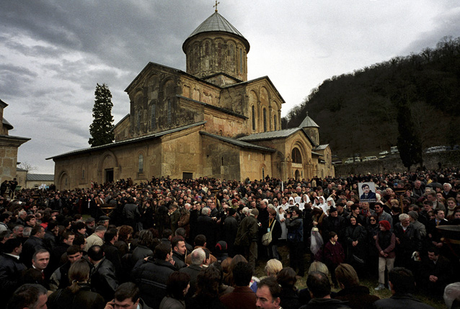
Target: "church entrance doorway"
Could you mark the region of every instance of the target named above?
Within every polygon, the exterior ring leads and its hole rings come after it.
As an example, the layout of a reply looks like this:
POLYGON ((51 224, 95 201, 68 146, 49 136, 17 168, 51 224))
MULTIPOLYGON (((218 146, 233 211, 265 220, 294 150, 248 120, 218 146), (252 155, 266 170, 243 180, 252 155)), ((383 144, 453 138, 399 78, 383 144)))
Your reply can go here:
POLYGON ((193 179, 193 173, 187 172, 183 172, 183 180, 192 179, 193 179))
POLYGON ((105 181, 106 183, 113 182, 114 178, 114 172, 113 168, 111 169, 105 169, 105 181))

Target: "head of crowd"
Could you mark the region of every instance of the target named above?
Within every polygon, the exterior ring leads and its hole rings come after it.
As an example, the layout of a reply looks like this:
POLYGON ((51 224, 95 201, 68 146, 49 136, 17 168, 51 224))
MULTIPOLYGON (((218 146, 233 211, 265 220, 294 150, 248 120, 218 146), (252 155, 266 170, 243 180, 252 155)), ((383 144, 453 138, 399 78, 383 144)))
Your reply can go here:
POLYGON ((0 211, 0 308, 66 308, 71 304, 85 308, 323 308, 387 308, 403 304, 408 308, 433 308, 417 297, 422 295, 436 301, 442 301, 450 308, 460 308, 460 243, 460 169, 380 174, 350 175, 344 177, 282 180, 268 177, 258 180, 225 180, 203 177, 191 180, 172 179, 165 177, 137 183, 130 178, 104 184, 93 183, 91 187, 60 190, 54 187, 10 191, 2 186, 0 211), (383 290, 390 290, 391 297, 382 297, 383 290), (361 285, 360 278, 366 281, 367 285, 361 285))

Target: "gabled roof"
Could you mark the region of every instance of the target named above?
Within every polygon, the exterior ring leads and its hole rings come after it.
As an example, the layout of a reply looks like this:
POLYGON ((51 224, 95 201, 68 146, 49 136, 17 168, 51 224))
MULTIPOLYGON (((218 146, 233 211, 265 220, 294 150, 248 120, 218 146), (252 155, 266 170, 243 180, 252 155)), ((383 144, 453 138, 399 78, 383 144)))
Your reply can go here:
POLYGON ((118 126, 127 118, 131 115, 128 113, 128 114, 124 116, 121 120, 116 123, 118 124, 115 124, 112 130, 113 130, 118 126))
POLYGON ((196 123, 164 131, 150 134, 121 141, 107 144, 88 148, 73 151, 47 158, 46 160, 59 158, 64 157, 71 155, 82 154, 98 150, 101 150, 123 145, 130 144, 146 140, 153 139, 169 134, 177 132, 205 124, 206 121, 196 123))
POLYGON ((211 32, 223 32, 232 34, 237 36, 241 38, 246 46, 246 48, 248 53, 250 48, 249 43, 239 31, 222 16, 216 11, 196 28, 189 36, 184 43, 183 46, 184 47, 187 41, 194 36, 202 33, 211 32))
POLYGON ((325 144, 317 146, 314 150, 322 150, 326 149, 329 145, 330 144, 325 144))
POLYGON ((281 99, 281 103, 285 103, 285 101, 268 76, 264 76, 250 80, 237 83, 229 85, 223 86, 220 88, 224 89, 233 87, 245 84, 248 84, 256 82, 264 79, 268 81, 268 82, 273 88, 277 94, 280 98, 281 99))
POLYGON ((282 138, 286 138, 295 133, 299 131, 303 132, 304 134, 310 142, 313 147, 317 146, 308 134, 307 134, 302 130, 303 129, 299 127, 297 128, 293 128, 281 130, 273 131, 258 133, 253 134, 239 138, 238 139, 238 140, 251 142, 249 141, 257 141, 275 139, 282 138))
POLYGON ((134 85, 136 85, 143 77, 148 71, 150 69, 153 67, 158 67, 163 70, 168 71, 172 74, 178 74, 185 75, 198 81, 217 88, 221 88, 220 86, 216 85, 205 80, 188 73, 181 70, 177 69, 157 63, 153 62, 148 62, 147 64, 141 71, 126 88, 124 91, 129 92, 134 85))
POLYGON ((6 126, 8 130, 12 130, 13 128, 13 127, 4 117, 2 120, 2 124, 6 126))
POLYGON ((291 135, 300 130, 302 129, 300 128, 291 128, 289 129, 288 129, 273 131, 258 133, 253 134, 239 138, 238 139, 238 140, 243 141, 252 141, 265 140, 270 139, 285 138, 291 135))
POLYGON ((176 95, 178 98, 193 102, 200 104, 206 107, 220 111, 243 119, 248 119, 248 117, 234 112, 230 110, 223 108, 215 106, 211 104, 206 103, 188 98, 180 95, 176 95))
POLYGON ((313 119, 308 116, 308 111, 307 114, 305 118, 299 126, 300 128, 309 127, 314 127, 319 128, 319 125, 314 122, 313 119))
POLYGON ((0 99, 0 106, 4 108, 8 106, 9 105, 0 99))
POLYGON ((26 176, 26 180, 29 181, 54 181, 54 174, 27 174, 26 176))
POLYGON ((276 152, 276 150, 268 147, 259 146, 236 139, 213 134, 204 131, 200 131, 200 134, 212 137, 227 143, 243 148, 255 149, 256 150, 270 152, 276 152))

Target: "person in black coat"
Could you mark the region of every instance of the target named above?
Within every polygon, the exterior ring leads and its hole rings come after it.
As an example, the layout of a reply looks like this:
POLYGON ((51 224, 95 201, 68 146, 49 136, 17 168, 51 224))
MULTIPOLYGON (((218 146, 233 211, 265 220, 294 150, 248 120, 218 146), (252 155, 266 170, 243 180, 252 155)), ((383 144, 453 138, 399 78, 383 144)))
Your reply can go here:
POLYGON ((234 248, 234 243, 236 236, 238 228, 238 222, 236 218, 236 210, 232 208, 231 207, 228 211, 228 215, 225 219, 223 225, 223 236, 228 246, 228 252, 229 256, 233 257, 236 254, 234 248))
POLYGON ((281 285, 280 301, 281 299, 280 306, 284 309, 298 309, 302 305, 299 299, 298 289, 295 287, 296 281, 297 283, 296 272, 292 268, 286 267, 279 272, 277 276, 277 282, 281 285))
POLYGON ((339 237, 339 242, 344 245, 347 243, 344 240, 344 235, 346 223, 346 219, 344 217, 338 216, 337 208, 333 207, 332 206, 329 210, 329 216, 324 218, 323 220, 322 227, 322 233, 323 237, 329 235, 330 232, 335 232, 339 237))
POLYGON ((22 249, 21 260, 29 269, 32 265, 32 257, 36 250, 41 249, 47 249, 45 245, 43 240, 45 235, 45 230, 41 225, 37 225, 32 229, 31 236, 25 242, 22 249))
POLYGON ((216 229, 217 225, 215 221, 210 217, 210 212, 211 212, 210 208, 206 207, 202 209, 202 213, 197 219, 197 227, 196 231, 197 235, 202 234, 206 236, 207 243, 207 247, 210 248, 214 248, 214 247, 216 243, 216 229))
POLYGON ((172 252, 171 245, 165 243, 161 243, 155 247, 153 256, 146 260, 139 260, 132 271, 132 278, 139 288, 141 292, 141 296, 147 305, 153 308, 158 308, 163 298, 166 294, 167 281, 169 277, 176 269, 173 265, 172 252))
POLYGON ((422 264, 420 268, 420 284, 416 285, 423 288, 427 293, 438 296, 442 296, 445 286, 451 282, 453 272, 451 262, 440 254, 440 250, 436 247, 432 246, 433 247, 428 248, 428 252, 427 257, 422 259, 422 264))
POLYGON ((118 287, 119 283, 116 275, 114 266, 109 260, 104 257, 104 253, 100 246, 96 245, 90 247, 88 251, 88 259, 90 262, 92 267, 90 280, 92 290, 98 293, 103 296, 106 302, 110 301, 113 297, 115 291, 118 287))
POLYGON ((118 230, 115 228, 111 228, 113 229, 109 229, 104 235, 104 238, 105 242, 101 247, 104 253, 105 258, 112 262, 113 265, 115 269, 115 273, 119 276, 121 275, 122 271, 122 266, 120 254, 118 249, 114 244, 118 239, 118 230))
POLYGON ((372 306, 377 309, 392 308, 399 309, 397 308, 412 309, 432 309, 434 308, 422 302, 410 294, 415 291, 415 284, 414 280, 413 275, 410 271, 401 267, 397 267, 389 272, 389 282, 391 290, 392 296, 389 298, 377 300, 372 306))
POLYGON ((370 295, 369 288, 366 287, 359 284, 359 278, 357 273, 353 267, 350 264, 342 263, 335 270, 335 275, 341 289, 333 298, 338 299, 344 301, 348 301, 349 307, 356 309, 364 309, 371 308, 374 302, 380 299, 379 297, 374 295, 370 295))
POLYGON ((412 255, 416 252, 419 253, 422 248, 422 242, 419 231, 410 222, 408 214, 399 214, 399 222, 394 227, 394 233, 396 237, 396 254, 395 265, 397 266, 406 268, 410 270, 415 274, 416 266, 416 262, 412 259, 412 255))
POLYGON ((3 299, 0 303, 0 308, 5 308, 7 301, 11 296, 16 289, 22 284, 22 272, 27 269, 25 265, 19 261, 19 255, 22 249, 22 245, 20 239, 14 238, 6 241, 4 245, 4 254, 0 256, 0 299, 3 299))

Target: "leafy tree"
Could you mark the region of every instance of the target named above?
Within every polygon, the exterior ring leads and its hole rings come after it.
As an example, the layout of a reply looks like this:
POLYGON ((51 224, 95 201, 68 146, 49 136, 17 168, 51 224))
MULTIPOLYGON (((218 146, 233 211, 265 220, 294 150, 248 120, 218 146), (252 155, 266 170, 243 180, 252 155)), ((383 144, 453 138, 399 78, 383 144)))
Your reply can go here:
POLYGON ((114 139, 113 128, 113 117, 111 113, 113 105, 111 101, 112 96, 110 90, 106 84, 97 84, 95 92, 95 103, 93 109, 93 122, 90 126, 90 133, 91 137, 88 142, 92 147, 112 143, 114 139))

